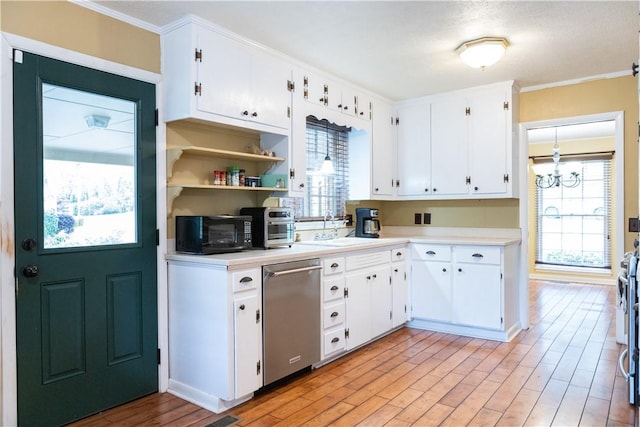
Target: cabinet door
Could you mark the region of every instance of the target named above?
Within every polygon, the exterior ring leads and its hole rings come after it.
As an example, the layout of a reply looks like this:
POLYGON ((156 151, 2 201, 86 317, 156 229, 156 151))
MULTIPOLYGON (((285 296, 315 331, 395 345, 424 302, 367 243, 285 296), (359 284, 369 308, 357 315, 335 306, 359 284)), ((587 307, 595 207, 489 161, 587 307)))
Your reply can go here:
POLYGON ((451 264, 446 262, 436 262, 414 261, 412 268, 412 317, 439 321, 450 322, 452 317, 451 312, 452 297, 451 286, 451 264))
POLYGON ((304 73, 303 80, 303 94, 304 100, 313 104, 321 106, 327 106, 329 86, 325 79, 319 75, 311 73, 304 73))
POLYGON ((235 399, 254 392, 262 385, 262 375, 258 367, 261 362, 261 338, 262 328, 261 317, 259 314, 260 306, 257 295, 253 295, 235 300, 233 304, 234 308, 234 347, 235 379, 235 399))
POLYGON ((376 337, 392 329, 393 292, 391 278, 391 273, 389 265, 385 265, 371 270, 370 275, 372 318, 371 328, 372 328, 371 336, 376 337))
POLYGON ((453 286, 453 321, 460 324, 491 329, 502 329, 502 282, 499 265, 478 265, 462 263, 458 263, 455 268, 453 286))
POLYGON ((392 327, 400 326, 408 320, 408 312, 407 308, 408 302, 408 287, 406 271, 407 271, 405 262, 397 262, 392 264, 392 290, 393 294, 392 298, 393 302, 393 306, 392 327))
POLYGON ((395 170, 396 148, 395 127, 392 106, 381 101, 376 101, 373 106, 372 133, 372 163, 371 176, 372 188, 371 193, 375 196, 393 196, 393 183, 395 170))
POLYGON ((358 97, 357 92, 353 89, 349 87, 343 86, 341 89, 340 97, 338 106, 338 110, 339 110, 344 114, 355 117, 357 113, 358 97))
POLYGON ((471 99, 470 133, 470 173, 471 181, 470 188, 472 194, 502 194, 507 191, 508 183, 505 177, 510 173, 507 169, 508 144, 507 123, 510 112, 505 104, 507 97, 505 89, 502 89, 476 96, 471 99))
POLYGON ((399 124, 397 128, 397 156, 397 174, 399 181, 398 196, 407 196, 426 195, 430 194, 431 182, 430 114, 430 104, 421 104, 419 105, 403 106, 398 109, 399 124))
POLYGON ((250 90, 251 102, 249 120, 286 129, 290 128, 290 121, 291 93, 288 89, 287 82, 292 79, 291 69, 287 63, 260 51, 255 51, 251 57, 251 83, 250 90))
POLYGON ((348 290, 348 295, 345 300, 346 306, 346 325, 349 331, 349 337, 347 341, 347 348, 352 349, 370 340, 372 336, 371 321, 371 292, 369 274, 361 272, 357 272, 346 275, 346 286, 348 290))
POLYGON ((467 119, 466 112, 467 104, 465 98, 455 98, 431 103, 431 178, 433 195, 459 195, 468 193, 467 177, 468 173, 468 148, 467 119))
POLYGON ((196 98, 197 109, 204 112, 218 114, 237 119, 246 119, 249 113, 250 54, 247 48, 238 42, 226 37, 204 29, 199 29, 199 45, 202 50, 202 62, 198 62, 197 78, 202 86, 202 93, 196 98))

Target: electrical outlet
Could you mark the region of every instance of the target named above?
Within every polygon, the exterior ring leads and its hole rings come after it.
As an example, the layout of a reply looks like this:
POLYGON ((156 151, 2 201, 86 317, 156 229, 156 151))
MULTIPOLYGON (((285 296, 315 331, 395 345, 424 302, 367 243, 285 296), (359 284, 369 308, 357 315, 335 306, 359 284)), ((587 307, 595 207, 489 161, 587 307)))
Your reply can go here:
POLYGON ((429 213, 424 213, 423 216, 423 224, 431 224, 431 214, 429 213))
POLYGON ((414 213, 414 224, 418 225, 422 224, 422 217, 420 213, 414 213))
POLYGON ((639 232, 640 230, 639 223, 639 219, 637 218, 629 218, 628 231, 631 232, 639 232))

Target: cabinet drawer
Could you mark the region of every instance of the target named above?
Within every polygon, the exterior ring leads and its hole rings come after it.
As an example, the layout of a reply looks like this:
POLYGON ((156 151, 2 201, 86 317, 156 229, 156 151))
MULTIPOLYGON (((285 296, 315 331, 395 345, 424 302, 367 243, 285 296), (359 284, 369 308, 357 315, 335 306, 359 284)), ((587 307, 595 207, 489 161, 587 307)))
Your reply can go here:
POLYGON ((345 257, 336 257, 334 258, 329 258, 323 259, 323 269, 324 275, 327 275, 343 273, 345 270, 345 257))
POLYGON ((347 256, 346 261, 346 267, 347 271, 374 266, 379 266, 385 264, 389 264, 391 255, 389 251, 380 251, 382 252, 367 253, 355 255, 347 256))
POLYGON ((413 244, 412 249, 412 258, 421 260, 444 261, 451 261, 451 256, 452 248, 448 245, 422 244, 413 244))
POLYGON ((346 347, 345 332, 342 328, 335 331, 329 332, 324 333, 324 355, 326 356, 339 351, 344 351, 346 347))
POLYGON ((323 328, 327 329, 344 323, 345 317, 345 307, 344 302, 339 302, 327 306, 323 308, 323 328))
POLYGON ((405 260, 407 257, 407 249, 408 248, 405 247, 401 248, 395 248, 391 250, 391 260, 392 262, 405 260))
POLYGON ((326 302, 336 300, 340 300, 344 298, 344 287, 345 281, 344 277, 339 277, 335 278, 328 278, 324 280, 323 285, 323 301, 326 302))
POLYGON ((257 288, 260 281, 260 269, 252 269, 248 270, 239 271, 232 273, 232 286, 233 292, 237 292, 257 288))
POLYGON ((468 246, 456 246, 454 250, 456 262, 460 262, 482 264, 501 264, 501 247, 485 246, 478 247, 468 246))

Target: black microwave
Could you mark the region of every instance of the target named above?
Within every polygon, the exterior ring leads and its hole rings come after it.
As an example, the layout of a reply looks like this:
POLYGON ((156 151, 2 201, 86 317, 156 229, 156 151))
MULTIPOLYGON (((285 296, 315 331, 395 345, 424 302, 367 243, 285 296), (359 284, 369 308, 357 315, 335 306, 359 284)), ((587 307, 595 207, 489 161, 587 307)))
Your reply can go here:
POLYGON ((252 248, 251 216, 241 216, 219 215, 217 216, 175 216, 176 232, 175 239, 177 252, 197 254, 213 254, 234 252, 252 248))

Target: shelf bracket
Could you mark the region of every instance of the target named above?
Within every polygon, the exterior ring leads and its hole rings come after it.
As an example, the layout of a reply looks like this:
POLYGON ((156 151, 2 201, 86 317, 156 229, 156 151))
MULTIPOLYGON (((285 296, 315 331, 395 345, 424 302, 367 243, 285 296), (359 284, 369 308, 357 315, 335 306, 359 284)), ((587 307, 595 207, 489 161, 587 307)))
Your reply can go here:
POLYGON ((180 195, 183 190, 183 187, 167 187, 167 217, 170 217, 173 209, 173 203, 176 198, 180 195))
POLYGON ((166 152, 167 174, 167 179, 171 178, 174 164, 182 155, 184 151, 182 148, 168 148, 166 152))

